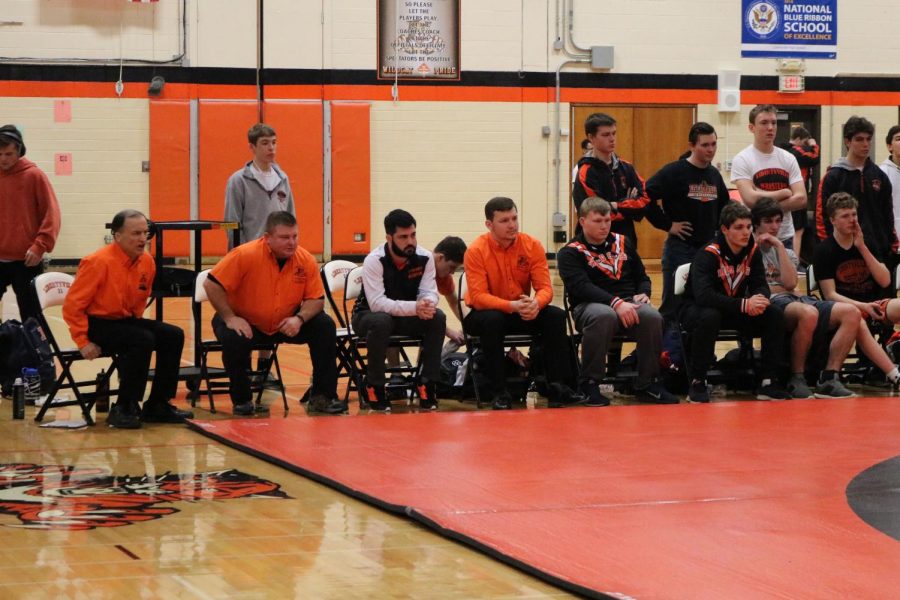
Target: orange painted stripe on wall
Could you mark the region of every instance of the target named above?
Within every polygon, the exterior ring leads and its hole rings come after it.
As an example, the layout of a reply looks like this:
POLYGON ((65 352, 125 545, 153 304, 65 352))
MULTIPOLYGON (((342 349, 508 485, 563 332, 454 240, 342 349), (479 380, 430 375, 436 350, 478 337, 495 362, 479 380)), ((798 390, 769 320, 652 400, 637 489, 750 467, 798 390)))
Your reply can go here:
MULTIPOLYGON (((161 221, 186 220, 190 218, 190 102, 186 100, 152 100, 149 107, 150 157, 150 178, 149 216, 152 220, 161 221)), ((165 234, 163 251, 166 257, 186 256, 190 255, 190 232, 170 231, 165 234)))
MULTIPOLYGON (((468 86, 405 86, 400 82, 400 101, 523 102, 543 103, 553 101, 555 92, 553 87, 490 87, 468 86)), ((658 89, 562 88, 561 97, 564 102, 581 103, 713 104, 717 102, 717 90, 677 89, 658 89)), ((774 91, 746 91, 742 92, 742 103, 749 105, 760 103, 862 106, 900 106, 900 92, 828 91, 785 94, 774 91)), ((383 85, 279 85, 265 86, 266 99, 295 99, 391 101, 390 87, 383 85)), ((0 81, 0 97, 61 97, 106 98, 115 97, 114 86, 111 82, 99 83, 91 82, 0 81)), ((251 85, 191 84, 167 83, 160 99, 214 99, 256 100, 256 87, 251 85)), ((126 83, 123 98, 146 98, 146 83, 126 83)))
POLYGON ((300 244, 311 253, 322 253, 324 249, 323 161, 323 107, 321 101, 266 100, 263 105, 264 121, 276 130, 278 143, 276 160, 289 178, 295 204, 300 234, 300 244))

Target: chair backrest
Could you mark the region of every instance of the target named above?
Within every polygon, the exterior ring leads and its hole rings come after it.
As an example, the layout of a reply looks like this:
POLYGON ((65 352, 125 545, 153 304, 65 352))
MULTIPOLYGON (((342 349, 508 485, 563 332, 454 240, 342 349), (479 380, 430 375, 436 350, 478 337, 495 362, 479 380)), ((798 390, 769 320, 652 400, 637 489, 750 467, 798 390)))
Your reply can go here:
POLYGON ((813 265, 811 264, 807 266, 806 275, 807 295, 811 295, 819 289, 819 285, 815 277, 813 265))
POLYGON ((465 296, 467 292, 467 280, 465 271, 460 273, 458 285, 458 307, 460 316, 464 319, 471 311, 471 309, 465 302, 465 296))
POLYGON ((900 291, 900 264, 898 264, 895 271, 894 278, 895 291, 900 291))
POLYGON ((689 262, 678 267, 675 272, 674 293, 676 296, 680 296, 684 294, 686 287, 691 265, 689 262))
POLYGON ((194 290, 194 302, 200 303, 208 301, 208 295, 205 289, 204 285, 210 273, 210 269, 206 269, 197 274, 194 290))
POLYGON ((344 289, 343 310, 346 323, 350 323, 350 314, 353 305, 361 293, 363 285, 363 266, 356 266, 345 275, 344 289))
POLYGON ((35 277, 33 283, 35 293, 40 306, 42 310, 50 307, 61 306, 64 302, 71 286, 74 281, 74 277, 68 274, 59 272, 46 272, 35 277))
POLYGON ((340 327, 347 327, 342 313, 339 309, 333 294, 344 290, 347 274, 358 266, 354 263, 346 260, 333 260, 323 265, 320 270, 322 280, 327 300, 332 312, 337 319, 340 327))

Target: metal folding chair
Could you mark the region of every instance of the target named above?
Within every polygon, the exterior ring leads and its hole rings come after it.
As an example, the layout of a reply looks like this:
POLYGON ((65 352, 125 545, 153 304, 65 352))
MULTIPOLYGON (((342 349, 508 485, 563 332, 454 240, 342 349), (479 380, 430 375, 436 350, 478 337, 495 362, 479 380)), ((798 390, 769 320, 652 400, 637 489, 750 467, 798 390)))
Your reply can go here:
MULTIPOLYGON (((196 406, 196 399, 201 393, 206 393, 209 402, 210 412, 215 413, 214 393, 228 393, 229 385, 227 374, 221 373, 211 373, 208 363, 209 354, 215 352, 222 352, 222 345, 217 339, 210 340, 201 340, 199 344, 200 356, 200 368, 195 385, 196 393, 192 398, 192 406, 196 406), (205 389, 200 386, 205 383, 205 389)), ((286 393, 277 353, 279 343, 253 343, 253 350, 271 351, 271 358, 264 369, 250 370, 251 390, 256 393, 255 404, 260 407, 263 393, 265 389, 265 382, 273 366, 276 372, 276 378, 282 398, 285 414, 289 411, 286 393)), ((193 302, 201 305, 209 300, 203 284, 207 280, 210 270, 206 269, 197 275, 194 291, 193 302)), ((202 315, 202 305, 195 314, 202 315)))
POLYGON ((350 347, 352 335, 351 327, 344 314, 334 297, 340 292, 342 301, 348 273, 358 266, 354 263, 346 260, 333 260, 323 265, 320 271, 329 308, 337 323, 336 337, 338 366, 338 378, 346 377, 348 381, 344 399, 348 401, 351 391, 358 389, 354 378, 353 357, 350 347))
MULTIPOLYGON (((110 379, 117 367, 116 358, 114 354, 102 353, 101 357, 111 359, 111 364, 107 370, 103 379, 77 380, 72 373, 72 366, 79 361, 86 360, 77 348, 63 349, 55 338, 44 313, 45 309, 63 305, 74 279, 71 275, 59 272, 46 272, 34 278, 31 283, 33 290, 36 295, 41 311, 36 317, 52 349, 54 357, 60 363, 60 372, 49 391, 46 399, 34 419, 40 423, 49 407, 57 408, 76 405, 80 407, 86 423, 91 426, 94 422, 90 414, 96 399, 95 392, 82 392, 81 387, 101 387, 110 383, 110 379), (75 399, 62 401, 55 400, 56 394, 63 389, 71 390, 75 399)), ((109 396, 118 395, 118 390, 110 387, 109 396)))

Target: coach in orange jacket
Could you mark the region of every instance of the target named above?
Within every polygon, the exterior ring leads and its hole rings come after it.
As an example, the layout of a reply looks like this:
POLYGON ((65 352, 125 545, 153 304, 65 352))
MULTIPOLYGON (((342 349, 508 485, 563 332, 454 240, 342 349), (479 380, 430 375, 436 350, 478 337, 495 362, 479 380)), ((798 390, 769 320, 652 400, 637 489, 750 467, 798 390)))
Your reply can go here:
POLYGON ((113 242, 81 260, 75 279, 63 306, 63 315, 73 339, 85 359, 92 360, 104 353, 116 355, 120 383, 117 402, 110 411, 106 422, 112 427, 133 429, 140 427, 142 422, 174 423, 193 416, 192 412, 179 410, 168 402, 176 393, 180 361, 184 342, 184 333, 180 328, 160 321, 142 318, 151 291, 156 269, 154 261, 145 251, 149 229, 146 217, 136 210, 124 210, 115 215, 112 222, 113 242), (149 397, 141 408, 149 372, 151 353, 157 353, 154 377, 149 397))
POLYGON ((250 356, 254 342, 304 344, 308 346, 313 369, 312 383, 307 413, 341 414, 347 411, 347 404, 337 398, 336 331, 334 322, 324 311, 324 288, 316 261, 310 253, 298 245, 298 225, 295 217, 288 211, 275 211, 267 216, 263 237, 232 249, 212 270, 204 286, 216 313, 212 321, 214 333, 222 345, 224 366, 230 381, 229 389, 235 415, 252 415, 256 411, 251 401, 251 385, 247 372, 250 366, 250 356))
POLYGON ((511 409, 512 399, 507 389, 502 340, 508 334, 529 334, 537 337, 545 351, 547 380, 560 385, 551 385, 550 407, 584 403, 585 398, 573 392, 571 387, 575 385, 571 347, 567 337, 565 315, 562 309, 551 304, 553 293, 548 264, 543 246, 538 240, 519 231, 517 207, 510 198, 494 197, 485 206, 486 225, 488 232, 478 237, 467 250, 464 261, 467 284, 465 299, 467 305, 474 309, 465 317, 464 324, 468 332, 479 336, 485 359, 485 372, 491 384, 493 395, 493 410, 511 409))

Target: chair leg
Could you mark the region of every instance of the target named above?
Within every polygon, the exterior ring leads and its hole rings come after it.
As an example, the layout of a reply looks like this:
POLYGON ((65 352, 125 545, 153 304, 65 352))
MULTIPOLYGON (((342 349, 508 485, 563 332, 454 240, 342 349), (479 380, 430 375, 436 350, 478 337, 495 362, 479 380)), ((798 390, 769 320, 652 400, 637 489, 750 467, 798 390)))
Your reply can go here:
POLYGON ((212 389, 212 385, 208 370, 208 351, 204 347, 201 351, 201 357, 200 376, 201 380, 205 382, 209 405, 211 413, 215 414, 216 411, 212 389))
POLYGON ((277 355, 277 352, 273 352, 272 359, 273 357, 273 364, 275 368, 283 403, 285 414, 289 413, 289 407, 286 394, 285 387, 283 380, 279 362, 277 355))

